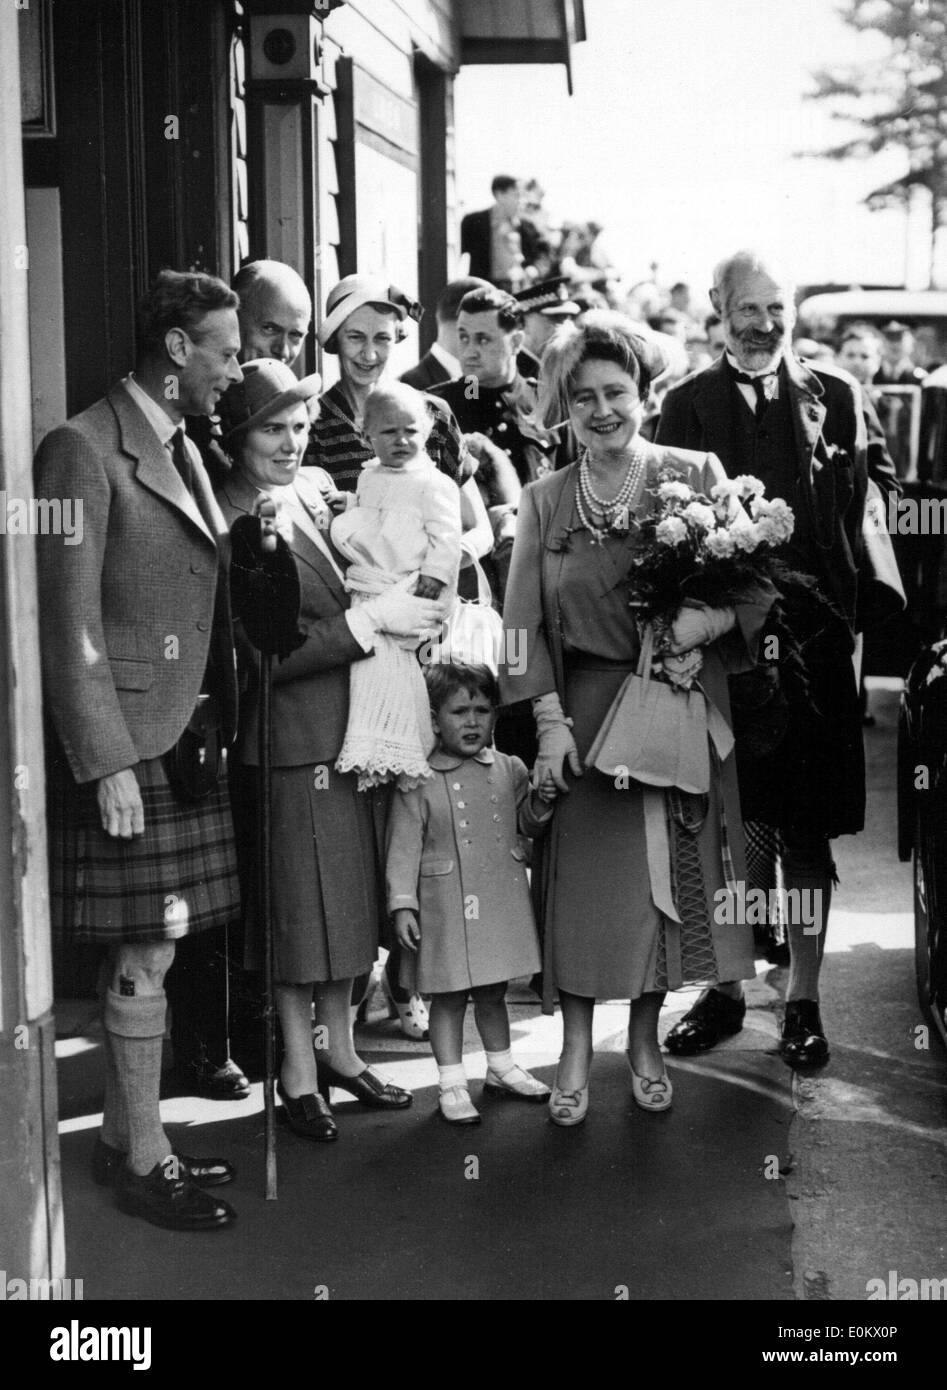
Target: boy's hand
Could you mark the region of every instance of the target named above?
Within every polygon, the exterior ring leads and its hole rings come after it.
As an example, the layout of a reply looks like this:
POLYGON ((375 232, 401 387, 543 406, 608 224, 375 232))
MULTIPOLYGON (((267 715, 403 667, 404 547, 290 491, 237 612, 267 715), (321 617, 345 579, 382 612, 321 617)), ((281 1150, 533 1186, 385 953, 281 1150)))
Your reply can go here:
POLYGON ((421 935, 416 913, 411 909, 397 909, 393 915, 395 933, 400 946, 405 949, 417 953, 417 944, 420 940, 421 935))
POLYGON ((421 574, 418 579, 414 591, 415 596, 422 598, 435 600, 439 598, 445 586, 444 582, 428 575, 421 574))
POLYGON ((539 785, 534 791, 534 795, 542 802, 547 805, 554 803, 558 798, 560 793, 552 777, 551 773, 547 773, 539 785))

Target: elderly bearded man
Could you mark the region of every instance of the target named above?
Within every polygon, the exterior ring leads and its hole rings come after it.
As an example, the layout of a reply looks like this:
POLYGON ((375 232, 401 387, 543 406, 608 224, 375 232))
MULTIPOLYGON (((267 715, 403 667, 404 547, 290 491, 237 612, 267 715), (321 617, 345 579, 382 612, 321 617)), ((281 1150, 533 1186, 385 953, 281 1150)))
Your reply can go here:
MULTIPOLYGON (((746 822, 760 822, 776 832, 786 890, 800 890, 786 901, 812 905, 811 913, 791 913, 788 929, 791 964, 780 1050, 786 1063, 795 1068, 823 1065, 830 1055, 819 1011, 819 976, 835 870, 829 840, 863 829, 865 781, 859 702, 853 662, 857 576, 867 482, 868 439, 859 387, 850 376, 822 363, 803 366, 790 350, 795 312, 792 283, 754 253, 742 250, 717 266, 711 298, 724 327, 725 356, 667 392, 655 442, 716 453, 729 475, 752 474, 764 481, 766 498, 782 498, 794 509, 795 531, 782 556, 793 569, 812 577, 816 591, 826 599, 816 632, 798 626, 794 636, 807 642, 808 689, 805 700, 790 701, 786 730, 777 746, 762 754, 736 735, 742 809, 746 822)), ((724 983, 706 992, 667 1036, 669 1050, 681 1054, 700 1051, 742 1028, 745 1006, 740 983, 724 983)))

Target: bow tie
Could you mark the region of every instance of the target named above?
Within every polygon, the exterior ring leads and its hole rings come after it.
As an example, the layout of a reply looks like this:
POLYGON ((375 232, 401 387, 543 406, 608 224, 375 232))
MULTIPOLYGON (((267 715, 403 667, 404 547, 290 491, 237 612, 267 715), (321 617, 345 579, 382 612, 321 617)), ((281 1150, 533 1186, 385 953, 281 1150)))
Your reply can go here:
POLYGON ((753 390, 756 398, 756 411, 760 412, 775 395, 777 383, 777 373, 773 372, 752 376, 746 373, 734 370, 733 375, 737 383, 750 386, 753 390))

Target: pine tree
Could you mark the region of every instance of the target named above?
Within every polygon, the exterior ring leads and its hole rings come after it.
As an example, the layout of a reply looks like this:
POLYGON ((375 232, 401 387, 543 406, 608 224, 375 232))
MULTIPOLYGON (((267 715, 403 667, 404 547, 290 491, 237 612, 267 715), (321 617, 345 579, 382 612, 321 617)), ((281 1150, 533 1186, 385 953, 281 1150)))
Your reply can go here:
POLYGON ((838 160, 869 156, 894 149, 903 152, 906 168, 898 178, 869 192, 864 201, 872 211, 897 206, 907 208, 916 189, 926 190, 930 200, 930 284, 933 280, 938 232, 947 224, 947 0, 848 0, 839 13, 844 22, 860 32, 876 31, 888 39, 888 54, 868 63, 829 66, 812 73, 816 88, 808 97, 833 103, 833 116, 862 127, 853 137, 827 149, 805 153, 838 160))

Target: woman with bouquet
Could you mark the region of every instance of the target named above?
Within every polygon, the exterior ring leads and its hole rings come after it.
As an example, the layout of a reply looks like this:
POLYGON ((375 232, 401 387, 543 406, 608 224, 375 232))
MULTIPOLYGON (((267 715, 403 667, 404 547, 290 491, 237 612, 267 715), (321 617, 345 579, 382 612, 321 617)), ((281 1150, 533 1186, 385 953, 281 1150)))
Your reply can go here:
MULTIPOLYGON (((560 993, 565 1038, 549 1114, 558 1125, 578 1125, 587 1113, 595 998, 631 998, 628 1050, 634 1100, 645 1110, 666 1110, 672 1089, 658 1043, 658 1017, 666 991, 718 979, 754 976, 752 930, 715 920, 720 890, 746 876, 727 694, 727 673, 749 668, 774 591, 764 583, 742 583, 712 606, 690 600, 667 569, 664 592, 648 591, 650 567, 635 566, 649 547, 653 557, 710 527, 720 531, 717 549, 742 550, 726 520, 737 513, 752 527, 714 455, 652 446, 639 435, 651 383, 665 368, 662 352, 621 315, 603 311, 559 330, 544 354, 538 407, 544 427, 570 422, 583 453, 575 464, 528 486, 523 492, 503 622, 526 646, 526 659, 502 673, 504 701, 532 699, 540 748, 532 784, 550 781, 563 793, 534 871, 544 925, 544 1009, 551 1013, 554 989, 560 993), (708 772, 706 789, 696 792, 647 783, 648 768, 614 766, 610 776, 585 763, 601 732, 615 738, 634 724, 632 687, 643 645, 657 631, 654 678, 673 681, 690 710, 705 720, 708 772)), ((674 749, 655 749, 659 762, 674 763, 674 749)), ((690 773, 670 773, 688 786, 690 773)))

